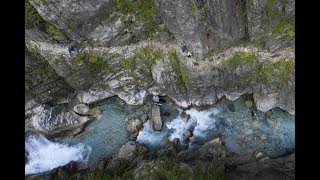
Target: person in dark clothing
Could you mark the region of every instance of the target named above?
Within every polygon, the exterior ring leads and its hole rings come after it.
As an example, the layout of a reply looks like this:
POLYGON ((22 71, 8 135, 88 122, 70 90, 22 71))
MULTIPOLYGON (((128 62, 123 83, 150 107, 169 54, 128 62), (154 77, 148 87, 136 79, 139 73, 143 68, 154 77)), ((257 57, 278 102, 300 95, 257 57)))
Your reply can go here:
POLYGON ((187 50, 187 46, 185 45, 183 45, 182 48, 182 52, 185 52, 187 50))
POLYGON ((70 45, 68 49, 69 54, 73 53, 71 52, 74 51, 75 51, 75 49, 73 45, 70 45))

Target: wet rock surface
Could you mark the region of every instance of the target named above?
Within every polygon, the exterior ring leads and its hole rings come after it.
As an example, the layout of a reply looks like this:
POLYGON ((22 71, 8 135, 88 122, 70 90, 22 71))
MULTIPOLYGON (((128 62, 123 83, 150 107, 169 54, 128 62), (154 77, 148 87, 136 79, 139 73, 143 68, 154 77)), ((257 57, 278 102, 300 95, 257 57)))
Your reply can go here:
POLYGON ((263 161, 252 162, 247 164, 237 166, 229 172, 226 175, 226 179, 230 179, 234 180, 239 179, 261 179, 265 180, 270 179, 295 179, 295 153, 294 153, 290 155, 289 156, 276 159, 267 159, 263 161))
POLYGON ((151 111, 151 120, 153 129, 157 131, 161 131, 162 130, 163 122, 162 124, 162 119, 160 115, 160 109, 159 105, 153 105, 151 111))
MULTIPOLYGON (((292 166, 288 167, 286 172, 278 168, 284 161, 274 159, 294 151, 295 73, 294 36, 295 4, 293 0, 282 1, 186 0, 169 1, 165 0, 147 1, 137 7, 145 13, 156 11, 151 17, 139 17, 139 11, 131 12, 131 5, 141 1, 89 0, 79 1, 67 0, 27 0, 26 19, 39 21, 32 24, 28 21, 26 27, 26 50, 25 66, 26 72, 25 131, 39 132, 51 137, 76 137, 69 139, 61 138, 56 140, 71 143, 81 142, 94 147, 88 163, 90 167, 96 167, 98 160, 116 153, 119 148, 124 147, 120 152, 134 153, 141 162, 134 170, 134 176, 144 175, 143 169, 158 173, 157 169, 168 163, 163 159, 153 159, 147 152, 137 153, 141 147, 134 143, 125 144, 130 138, 130 132, 138 136, 136 140, 150 149, 157 150, 163 146, 167 149, 156 152, 156 156, 168 157, 172 153, 185 153, 185 157, 179 156, 183 162, 178 162, 178 169, 183 169, 194 174, 200 170, 212 168, 218 170, 230 165, 236 166, 227 177, 250 178, 270 171, 270 176, 261 176, 262 179, 292 178, 292 166), (192 107, 206 106, 216 104, 215 108, 196 112, 192 107), (77 50, 71 57, 68 52, 68 47, 71 43, 76 45, 77 50), (195 169, 195 157, 191 152, 200 157, 202 163, 195 169), (183 44, 187 45, 187 53, 180 52, 183 44), (220 140, 211 140, 214 135, 220 135, 220 140), (138 118, 142 122, 134 121, 126 122, 133 118, 138 118), (154 97, 153 103, 148 100, 149 95, 154 97), (169 103, 175 104, 181 108, 171 107, 169 103), (239 165, 251 161, 256 161, 251 164, 239 165), (217 164, 208 161, 207 159, 216 160, 217 164), (141 22, 140 18, 150 18, 141 22), (140 160, 145 154, 147 159, 140 160), (242 96, 250 93, 250 97, 242 96), (171 128, 166 127, 171 122, 171 128), (192 56, 186 57, 189 52, 192 56), (267 166, 260 165, 266 162, 267 166)), ((125 172, 135 160, 131 157, 109 158, 102 167, 112 172, 125 172)), ((79 169, 71 164, 52 171, 56 175, 44 177, 58 179, 74 172, 76 179, 80 177, 79 169)))

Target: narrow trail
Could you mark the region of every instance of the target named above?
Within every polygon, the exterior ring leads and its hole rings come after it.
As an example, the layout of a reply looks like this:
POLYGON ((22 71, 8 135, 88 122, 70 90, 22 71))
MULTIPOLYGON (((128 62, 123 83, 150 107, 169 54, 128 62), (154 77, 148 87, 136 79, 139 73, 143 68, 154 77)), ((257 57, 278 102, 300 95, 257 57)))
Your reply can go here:
MULTIPOLYGON (((248 52, 253 53, 259 55, 261 60, 270 59, 275 62, 281 59, 286 58, 293 60, 295 59, 294 49, 288 48, 282 49, 274 53, 269 52, 250 45, 244 45, 240 46, 232 47, 220 53, 217 53, 210 55, 202 60, 200 61, 208 62, 212 62, 219 63, 224 60, 232 56, 238 52, 248 52)), ((136 50, 149 46, 151 46, 156 49, 162 49, 166 55, 167 52, 175 50, 177 52, 181 52, 181 48, 180 45, 172 43, 167 43, 165 44, 161 42, 154 40, 144 40, 146 41, 141 41, 135 44, 126 45, 120 46, 116 46, 106 47, 100 46, 91 48, 87 47, 80 50, 82 52, 87 52, 94 51, 106 53, 115 53, 124 54, 125 56, 134 54, 136 50)), ((49 54, 55 56, 69 56, 68 50, 68 46, 59 44, 55 44, 48 42, 39 42, 30 40, 28 43, 39 50, 41 54, 49 54)), ((190 58, 191 61, 196 61, 196 58, 190 58)), ((182 53, 183 56, 186 56, 186 53, 182 53)))

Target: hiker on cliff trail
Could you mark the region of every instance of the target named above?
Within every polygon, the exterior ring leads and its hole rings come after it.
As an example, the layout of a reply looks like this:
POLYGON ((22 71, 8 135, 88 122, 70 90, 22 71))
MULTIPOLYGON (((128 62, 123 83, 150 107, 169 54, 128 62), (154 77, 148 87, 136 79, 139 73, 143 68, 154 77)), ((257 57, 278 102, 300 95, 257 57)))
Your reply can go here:
POLYGON ((76 46, 75 48, 74 44, 72 44, 68 47, 69 57, 72 58, 72 52, 75 52, 76 50, 76 46))
POLYGON ((187 50, 187 46, 185 44, 180 48, 182 48, 182 52, 185 52, 187 50))

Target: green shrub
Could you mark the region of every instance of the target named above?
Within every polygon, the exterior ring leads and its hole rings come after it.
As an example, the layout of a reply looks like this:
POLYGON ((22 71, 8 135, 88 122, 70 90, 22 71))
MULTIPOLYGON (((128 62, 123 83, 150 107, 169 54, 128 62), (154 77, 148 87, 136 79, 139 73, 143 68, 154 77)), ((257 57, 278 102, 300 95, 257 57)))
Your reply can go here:
POLYGON ((255 63, 257 60, 257 58, 253 55, 247 52, 238 52, 236 53, 230 58, 222 62, 223 67, 224 66, 233 67, 237 67, 245 63, 255 63))
POLYGON ((183 75, 184 73, 187 77, 187 69, 184 69, 182 73, 181 67, 179 61, 179 60, 175 51, 169 51, 168 54, 169 62, 172 69, 175 74, 175 79, 177 84, 180 89, 186 89, 186 87, 185 83, 186 77, 185 79, 183 75))
MULTIPOLYGON (((156 24, 154 20, 155 17, 159 14, 159 10, 157 9, 155 4, 155 0, 116 0, 116 4, 115 6, 117 11, 124 15, 130 14, 131 15, 135 15, 139 21, 144 22, 143 27, 143 31, 147 33, 152 38, 155 34, 156 24)), ((133 27, 128 26, 128 30, 129 29, 133 27)), ((126 27, 128 24, 127 22, 126 27)))
POLYGON ((89 172, 83 176, 83 180, 112 180, 112 177, 110 175, 103 171, 91 171, 93 172, 89 172))
POLYGON ((64 33, 58 28, 53 24, 49 22, 48 23, 47 21, 46 26, 47 31, 53 39, 61 38, 65 38, 66 37, 64 33))
POLYGON ((151 72, 151 70, 153 65, 156 61, 164 58, 164 55, 162 50, 160 49, 155 50, 150 46, 149 46, 142 48, 138 53, 137 58, 141 60, 147 67, 151 72))
POLYGON ((107 60, 99 56, 93 52, 89 52, 91 53, 77 53, 75 59, 75 63, 79 64, 82 63, 84 67, 84 73, 85 73, 90 76, 95 77, 101 72, 106 72, 110 71, 110 69, 108 65, 107 60))
POLYGON ((192 13, 195 13, 196 9, 196 6, 194 4, 191 9, 192 13))
POLYGON ((272 35, 275 36, 283 36, 287 39, 293 38, 295 35, 295 18, 294 16, 290 18, 285 18, 281 19, 279 23, 275 25, 272 29, 272 35))
POLYGON ((195 179, 198 180, 224 180, 225 178, 225 176, 223 172, 206 172, 204 173, 200 173, 196 175, 195 179))
POLYGON ((41 16, 39 14, 36 9, 32 6, 28 0, 25 0, 25 24, 27 29, 31 28, 38 27, 40 24, 45 22, 41 16))
POLYGON ((292 60, 287 61, 284 59, 282 59, 273 64, 270 60, 265 60, 262 64, 260 69, 259 70, 259 74, 263 79, 264 77, 268 80, 274 80, 275 78, 279 78, 281 82, 285 83, 287 81, 289 73, 294 69, 294 64, 292 60), (275 76, 274 73, 276 71, 278 72, 275 76))
POLYGON ((122 60, 122 64, 124 68, 128 69, 132 69, 134 67, 135 59, 133 58, 130 58, 122 60))

